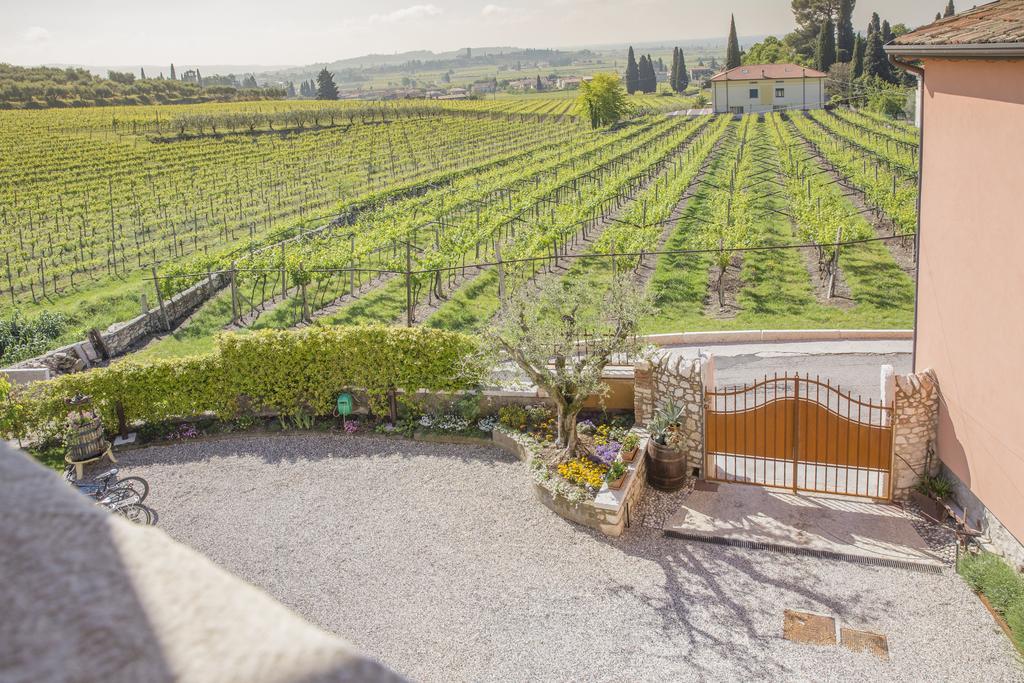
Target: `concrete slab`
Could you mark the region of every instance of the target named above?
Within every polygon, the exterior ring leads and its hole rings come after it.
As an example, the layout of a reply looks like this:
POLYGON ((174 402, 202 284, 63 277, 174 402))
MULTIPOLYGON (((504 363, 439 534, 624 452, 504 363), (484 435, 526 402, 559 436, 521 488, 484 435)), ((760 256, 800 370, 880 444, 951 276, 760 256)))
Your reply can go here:
POLYGON ((668 535, 689 540, 795 553, 873 564, 939 572, 944 565, 940 557, 931 551, 913 527, 910 515, 897 506, 848 497, 811 494, 796 494, 780 489, 770 489, 750 485, 721 483, 716 486, 700 486, 685 498, 681 507, 665 524, 664 531, 668 535))

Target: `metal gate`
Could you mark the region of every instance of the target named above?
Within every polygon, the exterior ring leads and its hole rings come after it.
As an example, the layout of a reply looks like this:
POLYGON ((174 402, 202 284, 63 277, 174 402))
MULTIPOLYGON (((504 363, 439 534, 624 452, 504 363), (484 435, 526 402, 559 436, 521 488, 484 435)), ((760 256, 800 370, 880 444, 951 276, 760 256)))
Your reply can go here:
POLYGON ((880 402, 857 398, 817 378, 777 375, 752 384, 706 392, 705 431, 706 473, 710 480, 756 484, 805 491, 863 496, 888 500, 891 496, 892 446, 891 410, 880 402))

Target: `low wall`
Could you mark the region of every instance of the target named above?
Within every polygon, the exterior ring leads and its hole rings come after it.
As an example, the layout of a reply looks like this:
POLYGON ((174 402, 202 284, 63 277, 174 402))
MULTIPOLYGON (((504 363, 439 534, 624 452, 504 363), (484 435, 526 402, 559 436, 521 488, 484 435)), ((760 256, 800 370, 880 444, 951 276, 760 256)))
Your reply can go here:
MULTIPOLYGON (((159 306, 130 320, 113 324, 100 335, 111 358, 125 354, 150 337, 166 331, 164 318, 159 306)), ((37 368, 48 368, 55 374, 65 374, 102 361, 100 353, 89 340, 83 340, 50 351, 44 354, 15 364, 12 369, 37 368), (83 363, 74 363, 77 359, 83 363)), ((228 278, 219 274, 215 274, 210 277, 170 298, 164 305, 168 323, 172 330, 217 292, 228 284, 228 278)))
MULTIPOLYGON (((574 502, 554 492, 542 483, 535 481, 533 487, 536 497, 550 510, 564 519, 596 530, 611 537, 619 537, 629 525, 631 512, 639 503, 646 489, 647 443, 646 437, 641 444, 642 449, 628 466, 629 476, 619 491, 610 491, 606 484, 593 500, 574 502)), ((528 463, 532 455, 524 439, 517 434, 496 427, 493 433, 494 444, 519 458, 523 463, 528 463)))
POLYGON ((836 341, 911 341, 913 337, 913 330, 843 330, 814 329, 810 330, 754 330, 672 333, 648 335, 639 338, 642 342, 658 346, 666 346, 712 344, 836 341))

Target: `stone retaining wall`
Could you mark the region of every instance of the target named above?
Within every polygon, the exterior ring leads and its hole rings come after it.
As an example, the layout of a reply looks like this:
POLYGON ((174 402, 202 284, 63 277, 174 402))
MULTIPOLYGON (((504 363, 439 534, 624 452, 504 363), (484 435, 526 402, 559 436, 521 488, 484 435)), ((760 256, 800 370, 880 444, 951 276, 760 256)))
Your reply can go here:
MULTIPOLYGON (((153 335, 165 333, 164 317, 158 307, 127 321, 116 323, 100 334, 111 358, 125 354, 153 335)), ((48 368, 52 374, 66 374, 102 362, 100 353, 89 340, 83 340, 50 351, 44 354, 15 364, 13 369, 32 368, 48 368)), ((214 275, 175 295, 165 303, 167 321, 172 329, 228 284, 228 278, 219 274, 214 275)))
POLYGON ((939 390, 935 373, 931 369, 915 374, 895 375, 891 384, 893 403, 893 465, 892 500, 897 501, 907 500, 911 491, 924 474, 934 475, 938 473, 940 465, 939 459, 933 452, 938 426, 939 390))

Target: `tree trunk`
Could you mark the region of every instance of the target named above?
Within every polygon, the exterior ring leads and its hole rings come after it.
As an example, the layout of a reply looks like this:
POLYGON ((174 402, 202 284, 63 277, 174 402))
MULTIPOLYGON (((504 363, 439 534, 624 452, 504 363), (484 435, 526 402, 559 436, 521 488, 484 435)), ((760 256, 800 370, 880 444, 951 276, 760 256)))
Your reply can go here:
POLYGON ((724 308, 725 303, 724 296, 724 280, 726 272, 726 266, 720 267, 720 271, 718 279, 718 296, 720 305, 720 309, 724 308))
POLYGON ((556 401, 557 405, 557 415, 556 422, 557 426, 556 441, 556 446, 565 449, 567 455, 572 456, 576 450, 577 442, 576 419, 580 410, 579 408, 571 409, 566 405, 556 401))

